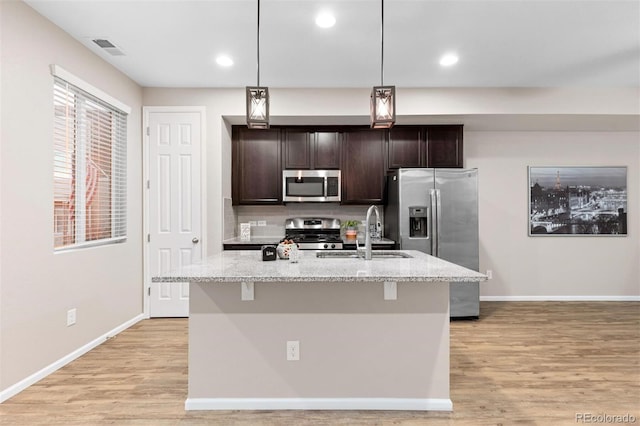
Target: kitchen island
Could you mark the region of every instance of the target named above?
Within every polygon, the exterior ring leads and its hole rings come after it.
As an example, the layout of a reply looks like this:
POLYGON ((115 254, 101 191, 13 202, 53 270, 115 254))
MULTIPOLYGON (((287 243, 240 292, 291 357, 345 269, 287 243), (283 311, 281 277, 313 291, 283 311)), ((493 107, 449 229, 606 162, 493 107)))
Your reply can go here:
POLYGON ((315 251, 305 251, 298 263, 282 260, 262 262, 260 251, 224 251, 197 265, 192 265, 159 277, 154 277, 154 281, 190 281, 189 345, 189 379, 186 410, 296 409, 452 410, 449 389, 449 282, 474 282, 486 280, 486 276, 417 251, 405 251, 411 258, 375 257, 369 261, 358 258, 318 258, 315 251))

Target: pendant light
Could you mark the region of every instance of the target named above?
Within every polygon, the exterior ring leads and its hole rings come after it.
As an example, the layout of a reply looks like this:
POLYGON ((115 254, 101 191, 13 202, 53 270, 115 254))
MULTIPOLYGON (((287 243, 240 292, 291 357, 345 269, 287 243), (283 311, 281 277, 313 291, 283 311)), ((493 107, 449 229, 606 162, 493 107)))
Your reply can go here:
POLYGON ((395 104, 395 86, 384 86, 384 0, 381 0, 381 85, 373 87, 370 100, 371 128, 391 128, 394 124, 396 119, 395 104))
POLYGON ((248 128, 259 129, 265 129, 269 128, 269 92, 268 87, 260 87, 260 0, 257 0, 257 85, 253 87, 246 86, 246 119, 248 128))

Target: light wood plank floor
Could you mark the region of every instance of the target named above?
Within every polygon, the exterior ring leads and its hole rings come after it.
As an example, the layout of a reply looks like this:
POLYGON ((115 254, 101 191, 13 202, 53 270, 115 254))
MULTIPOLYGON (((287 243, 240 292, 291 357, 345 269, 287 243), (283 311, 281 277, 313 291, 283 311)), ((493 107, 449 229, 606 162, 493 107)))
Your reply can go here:
POLYGON ((453 413, 431 412, 331 411, 186 412, 183 407, 187 392, 187 319, 156 319, 143 321, 0 405, 0 425, 297 425, 505 425, 520 424, 543 425, 576 425, 576 413, 596 415, 632 415, 640 425, 640 303, 630 302, 529 302, 482 302, 479 321, 456 321, 451 323, 451 395, 454 405, 453 413))

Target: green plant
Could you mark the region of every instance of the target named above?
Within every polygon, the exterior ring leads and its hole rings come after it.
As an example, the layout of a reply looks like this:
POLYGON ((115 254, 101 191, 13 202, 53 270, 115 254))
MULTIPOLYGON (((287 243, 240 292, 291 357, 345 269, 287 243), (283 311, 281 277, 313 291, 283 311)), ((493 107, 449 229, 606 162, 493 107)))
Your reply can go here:
POLYGON ((356 228, 359 226, 360 222, 361 221, 353 220, 344 220, 346 221, 342 221, 341 226, 344 228, 356 228))

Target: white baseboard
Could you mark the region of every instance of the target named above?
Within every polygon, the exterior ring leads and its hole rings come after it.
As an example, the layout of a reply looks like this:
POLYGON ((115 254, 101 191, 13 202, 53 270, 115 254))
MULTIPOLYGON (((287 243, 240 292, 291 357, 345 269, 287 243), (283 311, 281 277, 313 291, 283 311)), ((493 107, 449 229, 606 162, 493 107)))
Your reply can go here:
POLYGON ((603 295, 601 296, 480 296, 480 301, 595 301, 640 301, 640 296, 609 296, 603 295))
POLYGON ((88 352, 103 343, 108 339, 130 327, 146 317, 144 314, 140 314, 90 342, 51 364, 4 390, 0 391, 0 403, 5 401, 14 396, 28 387, 88 352))
POLYGON ((453 405, 451 399, 415 398, 188 398, 185 402, 185 410, 391 410, 422 411, 452 411, 453 405))

